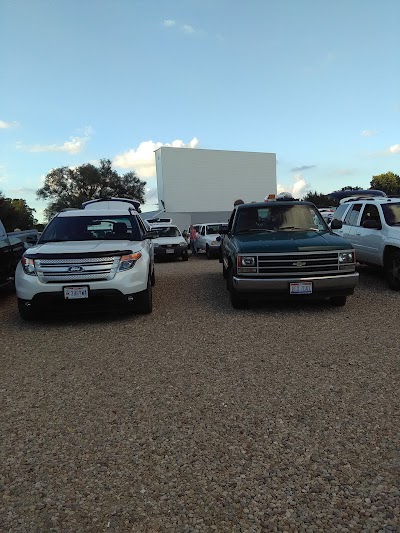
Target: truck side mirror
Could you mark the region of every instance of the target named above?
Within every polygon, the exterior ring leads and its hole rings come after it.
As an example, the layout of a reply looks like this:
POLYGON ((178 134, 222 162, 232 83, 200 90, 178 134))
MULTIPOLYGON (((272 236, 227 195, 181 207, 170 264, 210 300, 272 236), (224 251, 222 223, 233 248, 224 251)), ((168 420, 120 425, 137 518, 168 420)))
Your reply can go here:
POLYGON ((332 220, 332 221, 330 226, 332 230, 339 229, 341 229, 343 225, 342 222, 342 221, 336 219, 332 220))

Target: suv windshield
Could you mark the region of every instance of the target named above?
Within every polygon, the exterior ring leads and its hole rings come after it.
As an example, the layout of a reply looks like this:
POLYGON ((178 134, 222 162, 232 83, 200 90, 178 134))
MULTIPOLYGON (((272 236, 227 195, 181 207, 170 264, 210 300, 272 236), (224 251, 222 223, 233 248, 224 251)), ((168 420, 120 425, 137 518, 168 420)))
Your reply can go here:
POLYGON ((254 207, 247 207, 242 209, 238 209, 234 232, 237 233, 242 233, 258 231, 262 232, 289 231, 306 231, 310 230, 317 231, 328 231, 327 226, 318 210, 313 205, 299 204, 282 205, 278 203, 274 205, 254 207))
POLYGON ((130 215, 118 216, 109 215, 99 216, 81 216, 55 217, 45 229, 39 241, 39 245, 46 242, 75 241, 120 240, 124 240, 141 241, 142 237, 138 222, 135 216, 130 215))
POLYGON ((384 204, 383 203, 382 208, 386 223, 391 226, 396 226, 400 225, 400 203, 387 203, 389 204, 384 204))
POLYGON ((208 225, 207 228, 207 233, 208 235, 219 234, 221 227, 226 227, 227 225, 220 224, 217 224, 213 225, 208 225))
POLYGON ((152 229, 157 233, 159 237, 179 237, 182 235, 177 227, 172 226, 170 227, 153 227, 152 229))

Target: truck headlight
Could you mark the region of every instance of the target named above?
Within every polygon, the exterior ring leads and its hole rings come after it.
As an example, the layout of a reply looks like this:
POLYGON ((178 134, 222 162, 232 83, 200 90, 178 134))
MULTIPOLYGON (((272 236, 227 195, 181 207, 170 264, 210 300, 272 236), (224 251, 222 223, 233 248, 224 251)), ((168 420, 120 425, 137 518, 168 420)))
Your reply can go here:
POLYGON ((256 266, 256 258, 252 256, 239 256, 238 259, 238 266, 241 267, 252 267, 256 266))
POLYGON ((131 268, 135 265, 136 261, 143 255, 139 252, 136 253, 134 253, 127 255, 122 255, 120 259, 118 271, 125 271, 131 268))
POLYGON ((36 269, 35 267, 34 260, 23 256, 21 259, 21 262, 24 272, 29 275, 37 275, 36 269))
POLYGON ((339 252, 339 264, 344 264, 353 263, 355 262, 354 253, 355 252, 339 252))
POLYGON ((182 242, 178 244, 183 247, 187 247, 187 243, 186 242, 182 242))

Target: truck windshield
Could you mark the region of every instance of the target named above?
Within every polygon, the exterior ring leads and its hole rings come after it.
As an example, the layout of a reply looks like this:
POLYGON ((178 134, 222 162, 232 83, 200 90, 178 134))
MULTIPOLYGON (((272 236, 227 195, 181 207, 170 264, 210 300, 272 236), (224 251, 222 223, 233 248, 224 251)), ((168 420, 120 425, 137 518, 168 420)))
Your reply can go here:
POLYGON ((38 243, 70 241, 83 241, 112 240, 125 240, 140 241, 142 238, 139 226, 136 217, 128 215, 120 216, 105 216, 79 216, 57 217, 53 219, 45 229, 38 243))
POLYGON ((242 209, 238 209, 237 217, 235 223, 234 233, 258 232, 285 231, 328 231, 327 225, 318 211, 314 206, 303 204, 281 204, 277 203, 273 205, 253 207, 247 207, 242 209))
POLYGON ((390 226, 400 226, 400 203, 387 203, 389 204, 384 204, 383 203, 382 208, 386 223, 390 226))
POLYGON ((173 226, 169 227, 158 227, 154 226, 152 229, 160 236, 158 237, 179 237, 182 235, 181 234, 178 228, 173 226))

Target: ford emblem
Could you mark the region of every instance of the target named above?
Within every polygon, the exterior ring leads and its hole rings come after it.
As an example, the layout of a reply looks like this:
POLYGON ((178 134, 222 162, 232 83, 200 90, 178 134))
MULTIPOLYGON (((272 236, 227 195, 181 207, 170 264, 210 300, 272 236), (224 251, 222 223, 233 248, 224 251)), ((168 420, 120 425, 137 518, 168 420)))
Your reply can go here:
POLYGON ((79 272, 83 271, 83 267, 81 266, 70 266, 68 269, 68 271, 72 273, 73 272, 79 272))
POLYGON ((296 261, 298 262, 294 262, 293 265, 293 266, 300 267, 306 266, 307 262, 306 264, 306 261, 296 261))

